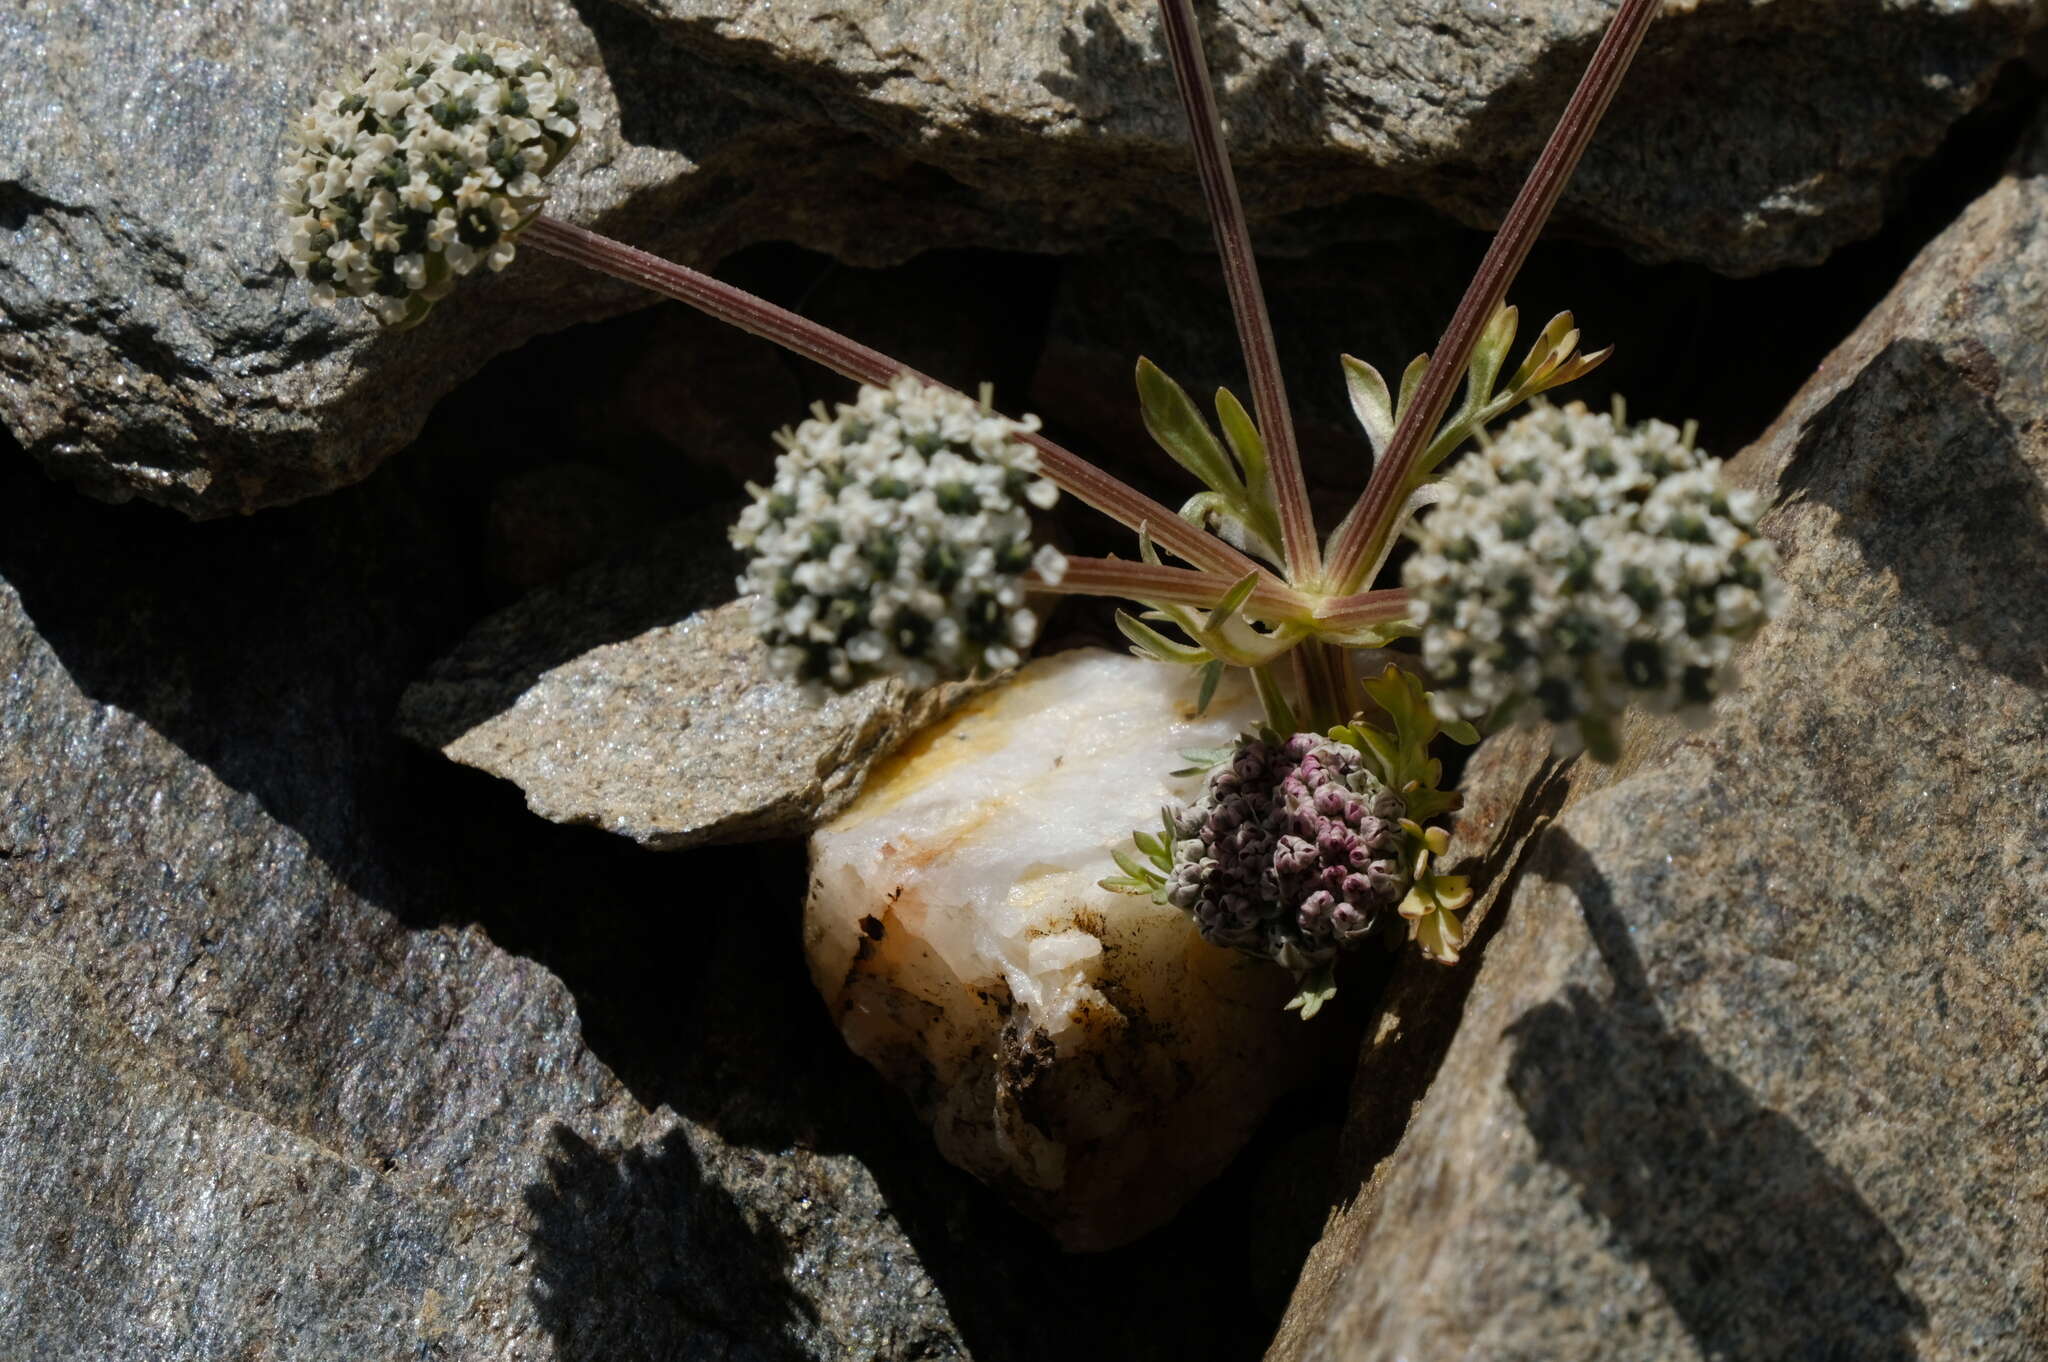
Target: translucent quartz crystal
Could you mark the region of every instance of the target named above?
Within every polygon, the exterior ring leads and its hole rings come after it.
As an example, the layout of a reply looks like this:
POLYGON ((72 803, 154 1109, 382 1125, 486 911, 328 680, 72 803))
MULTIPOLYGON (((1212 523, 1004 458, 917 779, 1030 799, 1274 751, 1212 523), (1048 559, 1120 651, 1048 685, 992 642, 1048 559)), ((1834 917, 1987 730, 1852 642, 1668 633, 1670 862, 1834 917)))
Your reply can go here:
POLYGON ((1195 715, 1196 678, 1190 670, 1089 649, 1042 659, 931 728, 873 774, 858 801, 814 836, 804 941, 814 979, 849 1045, 907 1093, 928 1120, 945 1157, 994 1185, 1073 1250, 1114 1247, 1164 1222, 1239 1149, 1273 1099, 1308 1075, 1329 1031, 1282 1009, 1294 986, 1286 971, 1204 943, 1181 911, 1099 888, 1134 829, 1157 829, 1161 804, 1194 794, 1200 777, 1170 778, 1186 750, 1224 745, 1259 713, 1243 674, 1226 678, 1205 716, 1195 715))

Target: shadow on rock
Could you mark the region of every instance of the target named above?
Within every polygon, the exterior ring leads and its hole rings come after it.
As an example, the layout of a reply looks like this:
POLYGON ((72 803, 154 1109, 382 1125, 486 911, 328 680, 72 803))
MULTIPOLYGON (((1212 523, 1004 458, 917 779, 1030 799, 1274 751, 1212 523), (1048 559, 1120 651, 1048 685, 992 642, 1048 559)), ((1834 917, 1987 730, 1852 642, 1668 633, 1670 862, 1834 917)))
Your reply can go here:
POLYGON ((808 1356, 790 1333, 811 1320, 810 1307, 787 1282, 788 1251, 771 1231, 757 1229, 728 1194, 705 1179, 681 1130, 673 1132, 654 1147, 630 1149, 616 1160, 605 1157, 563 1125, 556 1127, 546 1180, 527 1189, 526 1199, 537 1220, 532 1236, 536 1258, 532 1293, 541 1318, 567 1362, 669 1362, 673 1359, 716 1358, 747 1362, 778 1362, 808 1356))
POLYGON ((1829 505, 1871 566, 1896 578, 1900 590, 1957 649, 2023 685, 2048 690, 2048 634, 2014 602, 2048 579, 2048 494, 2022 454, 2019 435, 1992 404, 2000 376, 1988 352, 1950 354, 1923 340, 1893 341, 1811 421, 1784 477, 1787 490, 1829 505))
MULTIPOLYGON (((1179 108, 1175 78, 1162 31, 1148 22, 1145 42, 1124 33, 1110 7, 1097 3, 1079 15, 1085 36, 1070 29, 1059 39, 1066 70, 1040 72, 1039 79, 1046 89, 1072 104, 1084 119, 1101 120, 1124 108, 1179 108)), ((1218 88, 1219 111, 1230 128, 1240 154, 1277 134, 1275 124, 1285 121, 1299 131, 1313 132, 1322 128, 1328 59, 1307 60, 1302 42, 1290 43, 1285 58, 1253 69, 1254 59, 1234 30, 1214 23, 1214 4, 1202 4, 1200 23, 1211 75, 1226 88, 1218 88)))
POLYGON ((1881 1219, 1790 1119, 1764 1106, 1690 1035, 1662 1017, 1608 883, 1588 854, 1560 830, 1552 829, 1542 852, 1545 877, 1573 887, 1596 945, 1615 982, 1605 1002, 1581 987, 1527 1012, 1508 1030, 1515 1046, 1507 1080, 1544 1160, 1568 1175, 1586 1209, 1603 1221, 1621 1248, 1646 1266, 1705 1356, 1759 1362, 1841 1358, 1872 1362, 1911 1362, 1918 1354, 1909 1335, 1926 1324, 1926 1310, 1896 1281, 1904 1253, 1881 1219))
MULTIPOLYGON (((905 1103, 843 1045, 807 977, 797 912, 806 875, 801 844, 779 843, 654 855, 596 829, 555 826, 526 813, 518 789, 403 742, 389 728, 400 692, 487 609, 469 533, 474 491, 439 459, 399 458, 356 488, 249 519, 192 524, 154 507, 96 504, 52 483, 0 433, 0 578, 17 590, 33 626, 86 698, 127 711, 247 798, 233 815, 261 846, 281 822, 304 840, 295 874, 339 886, 414 928, 478 923, 500 947, 545 964, 573 992, 587 1044, 648 1107, 664 1103, 770 1166, 791 1148, 854 1155, 870 1172, 973 1357, 992 1362, 1070 1355, 1223 1359, 1257 1355, 1279 1312, 1244 1289, 1258 1218, 1249 1197, 1292 1126, 1336 1119, 1311 1102, 1286 1118, 1172 1226, 1113 1256, 1069 1257, 967 1175, 945 1165, 905 1103)), ((810 1329, 792 1302, 786 1247, 745 1224, 721 1178, 678 1144, 616 1164, 567 1144, 533 1205, 543 1221, 540 1271, 569 1356, 599 1356, 625 1334, 576 1296, 660 1299, 647 1337, 683 1337, 696 1301, 729 1289, 764 1312, 760 1334, 718 1333, 726 1317, 699 1322, 707 1356, 783 1358, 810 1329), (648 1284, 608 1284, 639 1260, 672 1265, 686 1252, 720 1259, 682 1285, 647 1267, 648 1284)), ((621 1342, 610 1356, 693 1356, 687 1349, 637 1353, 621 1342)))
POLYGON ((732 506, 723 505, 683 518, 565 580, 539 588, 513 607, 483 621, 406 692, 398 707, 400 730, 425 746, 440 748, 455 743, 472 730, 513 708, 549 671, 597 649, 688 618, 732 599, 741 559, 725 542, 726 527, 736 518, 732 506))

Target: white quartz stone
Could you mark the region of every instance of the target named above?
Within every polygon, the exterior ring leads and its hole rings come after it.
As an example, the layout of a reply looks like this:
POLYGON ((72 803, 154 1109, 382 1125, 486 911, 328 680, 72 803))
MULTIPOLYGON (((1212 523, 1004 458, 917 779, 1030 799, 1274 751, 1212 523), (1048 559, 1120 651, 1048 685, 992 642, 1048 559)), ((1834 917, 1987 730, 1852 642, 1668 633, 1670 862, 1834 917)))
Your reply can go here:
POLYGON ((1039 660, 925 732, 873 774, 858 801, 814 836, 805 940, 813 976, 850 1045, 911 1095, 949 1159, 995 1184, 1072 1248, 1111 1247, 1158 1225, 1229 1160, 1273 1099, 1306 1075, 1328 1032, 1281 1008, 1294 989, 1284 970, 1204 944, 1183 912, 1098 887, 1134 828, 1157 829, 1161 803, 1191 795, 1198 778, 1169 779, 1187 749, 1223 745, 1258 715, 1249 685, 1227 678, 1206 716, 1196 716, 1191 671, 1090 649, 1039 660))

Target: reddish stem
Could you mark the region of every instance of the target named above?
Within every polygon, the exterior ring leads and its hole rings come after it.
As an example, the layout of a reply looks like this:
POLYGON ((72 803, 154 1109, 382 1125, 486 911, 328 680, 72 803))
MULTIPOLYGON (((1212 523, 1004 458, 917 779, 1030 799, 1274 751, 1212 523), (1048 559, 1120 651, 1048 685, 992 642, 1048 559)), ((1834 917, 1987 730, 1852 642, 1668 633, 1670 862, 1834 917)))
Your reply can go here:
POLYGON ((1267 448, 1289 580, 1302 587, 1316 586, 1322 570, 1314 520, 1271 325, 1240 195, 1223 142, 1220 114, 1190 0, 1161 0, 1160 8, 1168 48, 1188 126, 1251 387, 1256 421, 1267 448))
MULTIPOLYGON (((1065 570, 1057 584, 1033 576, 1027 579, 1032 591, 1059 594, 1106 596, 1153 603, 1206 609, 1215 606, 1238 580, 1207 572, 1110 558, 1068 557, 1065 570)), ((1262 582, 1254 588, 1244 607, 1247 616, 1267 622, 1306 621, 1312 617, 1313 603, 1284 584, 1262 582)))
POLYGON ((1410 600, 1406 589, 1389 588, 1322 600, 1316 605, 1315 618, 1319 625, 1335 631, 1344 632, 1405 619, 1410 613, 1410 600))
POLYGON ((1502 301, 1621 83, 1661 0, 1623 0, 1553 133, 1500 228, 1432 357, 1426 372, 1365 492, 1331 538, 1328 579, 1333 590, 1354 591, 1367 584, 1356 579, 1378 560, 1415 463, 1436 430, 1465 371, 1478 339, 1502 301))
MULTIPOLYGON (((871 348, 725 282, 552 217, 539 214, 521 232, 519 242, 668 296, 862 383, 885 385, 903 373, 937 386, 935 380, 871 348)), ((1251 558, 1179 517, 1176 513, 1039 434, 1021 436, 1037 449, 1045 476, 1074 496, 1133 529, 1147 528, 1158 545, 1200 568, 1223 574, 1231 582, 1254 570, 1277 586, 1279 580, 1251 558)))

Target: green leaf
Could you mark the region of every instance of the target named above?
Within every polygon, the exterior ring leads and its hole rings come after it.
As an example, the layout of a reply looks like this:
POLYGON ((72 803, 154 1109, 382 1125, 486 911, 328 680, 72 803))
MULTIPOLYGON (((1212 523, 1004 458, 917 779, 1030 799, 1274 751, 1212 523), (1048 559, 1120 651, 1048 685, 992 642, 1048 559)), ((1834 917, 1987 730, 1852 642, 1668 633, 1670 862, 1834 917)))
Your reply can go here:
POLYGON ((1354 730, 1357 741, 1353 744, 1372 757, 1377 764, 1383 783, 1394 786, 1399 784, 1400 768, 1393 742, 1390 736, 1370 726, 1361 726, 1354 730))
POLYGON ((1407 812, 1406 816, 1419 823, 1462 807, 1462 796, 1459 792, 1430 789, 1418 789, 1407 793, 1403 797, 1407 812))
POLYGON ((1145 655, 1161 661, 1190 666, 1200 665, 1210 660, 1210 653, 1204 648, 1178 643, 1120 609, 1115 614, 1116 622, 1121 632, 1145 655))
POLYGON ((1149 565, 1157 566, 1161 565, 1161 560, 1150 534, 1149 520, 1140 524, 1137 530, 1141 560, 1149 565))
POLYGON ((1213 699, 1223 672, 1224 664, 1220 659, 1213 659, 1203 665, 1196 712, 1198 716, 1205 714, 1213 699))
POLYGON ((1128 876, 1142 883, 1149 883, 1153 873, 1127 852, 1118 849, 1112 851, 1112 857, 1118 866, 1128 876))
POLYGON ((1524 400, 1541 389, 1532 386, 1543 372, 1554 366, 1554 354, 1568 335, 1576 337, 1571 312, 1561 312, 1552 318, 1530 346, 1521 364, 1506 385, 1517 401, 1524 400))
POLYGON ((1376 455, 1383 456, 1395 430, 1395 412, 1385 380, 1373 366, 1348 355, 1340 357, 1353 411, 1364 429, 1376 455))
POLYGON ((1510 306, 1499 306, 1476 344, 1467 368, 1467 395, 1464 410, 1476 410, 1486 404, 1494 393, 1497 379, 1512 345, 1517 327, 1518 310, 1510 306))
POLYGON ((1285 1006, 1285 1010, 1298 1010, 1304 1021, 1311 1019, 1335 996, 1337 991, 1332 964, 1322 964, 1299 978, 1300 990, 1285 1006))
POLYGON ((1595 352, 1578 355, 1563 362, 1543 380, 1540 391, 1547 391, 1578 379, 1604 363, 1614 353, 1611 345, 1595 352))
POLYGON ((1212 624, 1218 624, 1238 614, 1258 584, 1260 573, 1254 571, 1246 574, 1236 582, 1215 607, 1211 620, 1212 624))
POLYGON ((1214 399, 1220 426, 1243 474, 1246 487, 1262 500, 1268 497, 1268 462, 1264 441, 1251 417, 1236 397, 1226 389, 1219 388, 1214 399))
POLYGON ((1183 389, 1148 360, 1138 360, 1136 375, 1144 422, 1149 433, 1165 451, 1206 486, 1241 504, 1247 491, 1222 448, 1183 389))
POLYGON ((1456 742, 1468 746, 1476 745, 1480 738, 1479 730, 1470 722, 1462 719, 1443 722, 1442 732, 1456 742))
POLYGON ((1411 361, 1404 372, 1400 384, 1397 403, 1395 408, 1397 425, 1400 414, 1404 413, 1428 368, 1430 359, 1429 355, 1423 353, 1411 361))
MULTIPOLYGON (((1213 748, 1184 750, 1179 754, 1189 765, 1171 772, 1175 776, 1186 776, 1206 773, 1234 756, 1236 749, 1235 745, 1225 745, 1213 748)), ((1166 828, 1166 837, 1169 844, 1172 839, 1172 830, 1169 824, 1166 828)), ((1162 823, 1166 821, 1162 810, 1162 823)))
POLYGON ((1180 518, 1200 528, 1208 529, 1212 516, 1222 518, 1231 516, 1234 509, 1228 499, 1215 491, 1204 491, 1192 495, 1177 512, 1180 518))
POLYGON ((1247 494, 1240 512, 1246 528, 1269 558, 1276 560, 1280 557, 1277 547, 1283 537, 1274 498, 1265 443, 1254 422, 1237 398, 1226 389, 1218 388, 1215 400, 1219 421, 1232 453, 1242 471, 1247 494))

